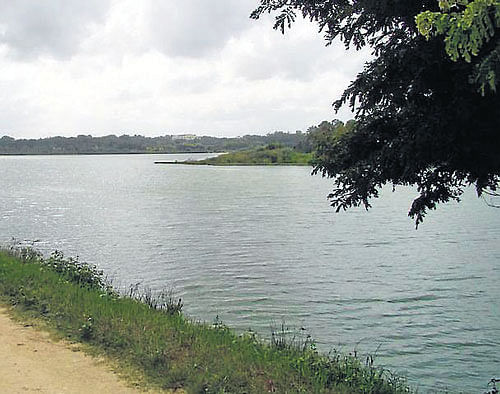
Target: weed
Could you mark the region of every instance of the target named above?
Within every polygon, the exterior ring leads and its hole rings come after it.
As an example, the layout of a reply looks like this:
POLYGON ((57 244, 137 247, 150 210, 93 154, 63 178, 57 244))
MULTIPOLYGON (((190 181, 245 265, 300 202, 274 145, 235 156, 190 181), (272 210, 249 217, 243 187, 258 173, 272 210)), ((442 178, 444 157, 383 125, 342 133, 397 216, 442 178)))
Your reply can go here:
POLYGON ((130 286, 128 292, 124 293, 130 298, 135 299, 147 305, 152 309, 161 311, 169 315, 182 314, 183 303, 181 298, 175 298, 173 289, 166 289, 156 292, 154 292, 151 288, 147 287, 141 288, 139 283, 130 286))
POLYGON ((484 393, 486 394, 498 394, 499 392, 498 388, 496 387, 496 383, 500 383, 500 379, 498 379, 492 378, 488 384, 488 388, 489 387, 491 386, 491 389, 488 389, 488 391, 484 393))
POLYGON ((84 316, 85 320, 80 329, 80 335, 81 339, 85 341, 89 341, 93 337, 94 331, 94 327, 93 320, 91 316, 84 316))

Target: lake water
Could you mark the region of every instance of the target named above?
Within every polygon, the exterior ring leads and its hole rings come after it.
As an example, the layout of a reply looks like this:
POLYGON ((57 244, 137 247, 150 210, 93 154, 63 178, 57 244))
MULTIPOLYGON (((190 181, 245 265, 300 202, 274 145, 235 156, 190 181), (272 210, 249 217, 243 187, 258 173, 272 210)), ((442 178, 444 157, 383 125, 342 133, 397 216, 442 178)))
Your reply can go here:
POLYGON ((137 283, 157 289, 173 286, 184 302, 186 313, 196 319, 212 322, 216 317, 232 327, 242 330, 251 328, 269 339, 272 326, 279 326, 283 320, 291 327, 307 329, 324 352, 334 348, 349 352, 356 348, 359 353, 376 353, 376 363, 405 375, 422 392, 433 389, 482 393, 491 377, 500 376, 500 209, 490 208, 468 190, 461 204, 451 203, 431 212, 418 230, 406 214, 414 193, 411 189, 385 190, 369 212, 360 208, 335 215, 325 199, 332 182, 310 174, 310 169, 303 167, 219 167, 152 164, 156 160, 180 160, 204 155, 185 155, 48 156, 0 157, 0 243, 12 239, 40 240, 34 244, 43 251, 59 250, 100 266, 121 286, 137 283))

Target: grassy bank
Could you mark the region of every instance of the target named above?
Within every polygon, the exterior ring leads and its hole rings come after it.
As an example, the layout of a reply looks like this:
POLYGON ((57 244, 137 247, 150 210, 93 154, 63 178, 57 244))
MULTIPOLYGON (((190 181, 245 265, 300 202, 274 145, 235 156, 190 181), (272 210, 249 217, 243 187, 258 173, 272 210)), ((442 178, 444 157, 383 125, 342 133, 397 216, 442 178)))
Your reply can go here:
POLYGON ((126 295, 120 295, 110 287, 98 269, 64 257, 57 253, 45 259, 28 249, 0 252, 0 302, 14 306, 18 312, 38 316, 66 337, 89 344, 95 349, 116 358, 142 372, 147 380, 157 387, 183 389, 189 393, 263 393, 267 392, 384 393, 401 393, 410 391, 404 381, 350 356, 334 354, 327 357, 318 353, 313 343, 292 341, 276 335, 270 343, 263 342, 250 333, 238 335, 222 324, 209 325, 192 322, 181 313, 182 303, 167 293, 154 296, 149 292, 138 293, 133 289, 126 295))
POLYGON ((202 160, 184 162, 181 164, 214 165, 224 166, 231 165, 310 165, 312 158, 312 154, 300 152, 292 148, 275 145, 269 145, 252 149, 227 153, 214 157, 202 160))

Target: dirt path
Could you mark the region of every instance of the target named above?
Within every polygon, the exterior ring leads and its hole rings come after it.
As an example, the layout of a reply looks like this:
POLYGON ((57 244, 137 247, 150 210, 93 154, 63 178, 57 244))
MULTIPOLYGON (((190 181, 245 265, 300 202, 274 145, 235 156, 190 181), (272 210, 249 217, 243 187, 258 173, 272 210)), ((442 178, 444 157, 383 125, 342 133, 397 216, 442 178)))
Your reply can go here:
POLYGON ((141 392, 127 386, 104 362, 91 357, 64 341, 57 342, 51 339, 47 333, 38 331, 32 327, 25 326, 10 319, 5 308, 0 308, 0 393, 27 393, 31 392, 44 393, 134 393, 141 392))

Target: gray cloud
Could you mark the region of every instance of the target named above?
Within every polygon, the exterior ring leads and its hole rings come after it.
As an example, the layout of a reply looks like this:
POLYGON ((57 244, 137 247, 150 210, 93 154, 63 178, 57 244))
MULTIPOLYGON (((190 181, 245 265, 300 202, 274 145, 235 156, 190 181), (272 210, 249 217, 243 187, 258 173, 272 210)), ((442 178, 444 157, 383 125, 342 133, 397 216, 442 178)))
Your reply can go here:
POLYGON ((69 135, 92 130, 93 134, 133 132, 140 131, 145 134, 172 132, 190 132, 231 135, 280 129, 285 130, 305 129, 309 126, 334 117, 346 119, 352 116, 346 107, 335 116, 330 105, 360 69, 366 53, 348 53, 334 45, 325 49, 323 40, 312 23, 298 21, 284 37, 272 29, 272 17, 253 22, 248 17, 257 0, 0 0, 0 109, 0 132, 17 136, 69 135))
POLYGON ((281 43, 277 39, 272 45, 257 47, 245 53, 241 53, 234 59, 234 66, 238 74, 249 80, 262 80, 274 77, 279 77, 287 79, 308 81, 321 71, 320 67, 326 56, 321 39, 314 40, 309 37, 306 39, 298 39, 293 42, 283 40, 281 43))
POLYGON ((104 21, 110 5, 110 0, 53 0, 49 1, 33 0, 0 0, 0 43, 7 45, 11 54, 19 58, 30 59, 43 54, 47 54, 57 58, 63 58, 68 57, 77 52, 81 41, 89 32, 89 27, 93 24, 100 23, 104 21))
POLYGON ((186 0, 178 1, 150 0, 149 19, 153 44, 165 54, 171 56, 202 57, 224 46, 228 39, 249 27, 252 23, 249 19, 249 15, 256 4, 255 0, 186 0))

